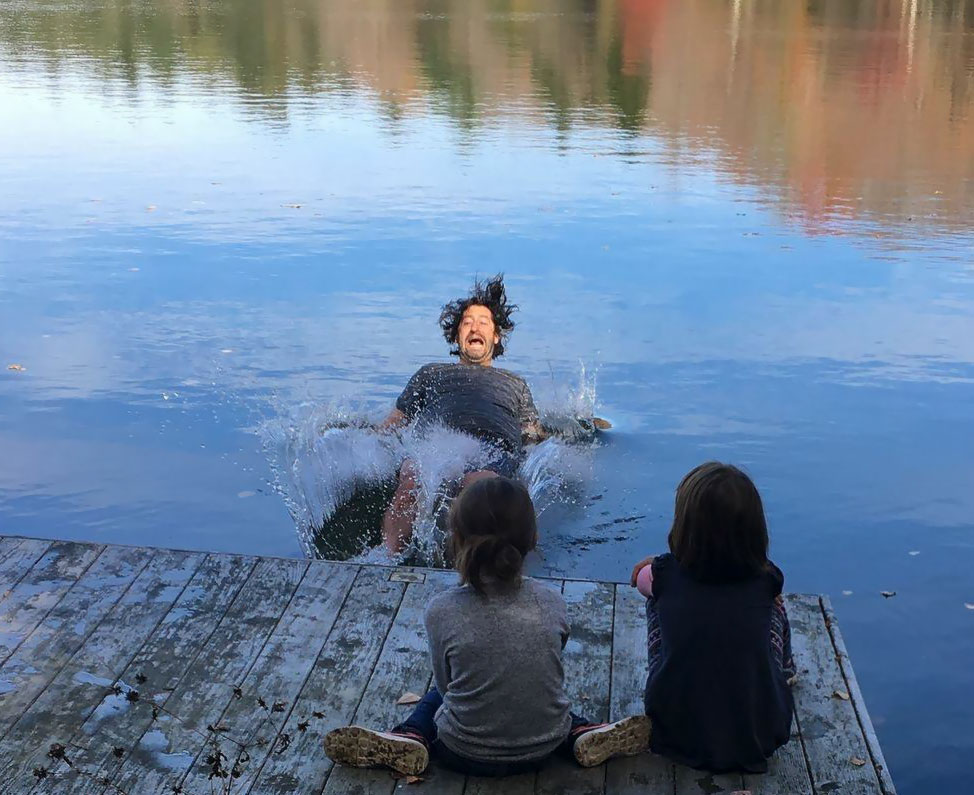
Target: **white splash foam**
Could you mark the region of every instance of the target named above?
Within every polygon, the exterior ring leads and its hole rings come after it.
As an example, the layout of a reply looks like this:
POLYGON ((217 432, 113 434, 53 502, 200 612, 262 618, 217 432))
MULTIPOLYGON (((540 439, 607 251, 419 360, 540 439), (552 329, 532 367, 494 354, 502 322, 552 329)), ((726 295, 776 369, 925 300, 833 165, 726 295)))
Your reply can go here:
MULTIPOLYGON (((370 418, 320 404, 303 403, 263 422, 258 431, 275 477, 274 485, 289 509, 306 555, 316 556, 315 535, 336 512, 362 488, 393 482, 403 460, 408 458, 418 470, 418 507, 411 547, 405 554, 427 565, 443 565, 444 534, 442 527, 445 509, 463 472, 486 467, 496 451, 486 443, 444 427, 405 428, 399 434, 372 430, 370 418)), ((555 502, 575 502, 591 475, 592 447, 590 436, 571 418, 593 416, 595 404, 595 377, 582 366, 577 387, 558 390, 557 403, 542 414, 543 422, 558 428, 561 438, 552 438, 530 448, 518 476, 527 485, 539 515, 555 502)), ((396 563, 384 549, 369 549, 364 540, 357 561, 380 563, 396 563)))

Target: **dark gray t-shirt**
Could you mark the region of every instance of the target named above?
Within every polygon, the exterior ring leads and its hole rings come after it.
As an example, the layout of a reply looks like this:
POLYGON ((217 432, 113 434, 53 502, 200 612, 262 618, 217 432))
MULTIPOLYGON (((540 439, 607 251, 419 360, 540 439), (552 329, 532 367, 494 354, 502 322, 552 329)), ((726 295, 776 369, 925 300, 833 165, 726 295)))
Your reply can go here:
POLYGON ((395 404, 410 422, 416 420, 421 423, 440 422, 447 426, 476 437, 497 443, 511 452, 521 452, 523 426, 538 421, 538 414, 529 387, 523 379, 510 371, 492 366, 471 365, 460 363, 438 363, 424 366, 412 376, 395 404))

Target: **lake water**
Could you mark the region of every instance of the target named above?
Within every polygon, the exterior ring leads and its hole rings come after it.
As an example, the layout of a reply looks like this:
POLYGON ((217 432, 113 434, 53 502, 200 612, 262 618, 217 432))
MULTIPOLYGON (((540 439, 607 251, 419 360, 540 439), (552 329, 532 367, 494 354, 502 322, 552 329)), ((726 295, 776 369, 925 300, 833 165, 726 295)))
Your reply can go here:
POLYGON ((5 0, 0 7, 0 524, 4 533, 280 555, 304 554, 292 496, 317 489, 314 469, 298 472, 272 439, 308 437, 318 416, 384 414, 416 367, 448 356, 436 322, 441 304, 465 293, 475 276, 503 271, 520 313, 503 364, 527 377, 541 406, 558 411, 584 399, 616 425, 597 447, 578 452, 576 490, 542 514, 543 543, 534 572, 622 580, 635 559, 664 548, 675 484, 692 465, 713 457, 746 466, 764 495, 776 559, 790 590, 830 593, 901 795, 968 792, 974 768, 974 4, 969 0, 821 0, 804 4, 729 0, 438 0, 205 0, 5 0))

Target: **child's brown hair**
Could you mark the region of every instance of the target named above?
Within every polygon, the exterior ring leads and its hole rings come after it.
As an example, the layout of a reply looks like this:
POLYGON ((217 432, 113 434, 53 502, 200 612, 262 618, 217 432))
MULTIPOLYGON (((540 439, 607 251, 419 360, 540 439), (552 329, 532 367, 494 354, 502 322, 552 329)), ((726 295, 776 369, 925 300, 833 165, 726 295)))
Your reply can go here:
POLYGON ((526 488, 518 482, 508 478, 499 476, 482 478, 469 485, 454 501, 449 516, 451 531, 450 544, 462 582, 470 585, 479 593, 483 593, 485 578, 506 584, 512 583, 520 577, 524 558, 537 544, 537 528, 534 507, 526 488))
POLYGON ((738 468, 711 460, 696 467, 681 480, 676 492, 673 524, 668 537, 669 548, 682 567, 698 580, 716 582, 743 579, 758 574, 767 567, 769 539, 762 500, 751 479, 738 468))

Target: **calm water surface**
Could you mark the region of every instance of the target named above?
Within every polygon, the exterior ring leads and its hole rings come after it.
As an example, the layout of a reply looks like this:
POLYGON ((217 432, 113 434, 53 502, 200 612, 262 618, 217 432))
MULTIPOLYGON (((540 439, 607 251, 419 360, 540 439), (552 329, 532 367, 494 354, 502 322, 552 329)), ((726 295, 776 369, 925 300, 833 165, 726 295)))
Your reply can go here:
POLYGON ((545 512, 538 572, 622 580, 633 559, 664 548, 674 486, 686 469, 709 457, 748 468, 765 496, 776 559, 793 590, 830 593, 897 785, 903 794, 968 792, 974 752, 974 142, 974 4, 968 0, 825 0, 808 4, 720 0, 335 1, 6 0, 0 14, 0 528, 30 535, 297 556, 303 549, 257 429, 316 407, 383 413, 417 366, 446 356, 435 322, 441 304, 466 290, 474 275, 504 271, 520 313, 504 364, 527 376, 542 406, 566 407, 584 374, 615 429, 590 456, 590 471, 579 499, 545 512))

